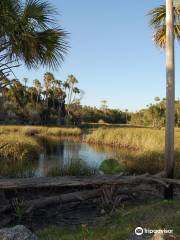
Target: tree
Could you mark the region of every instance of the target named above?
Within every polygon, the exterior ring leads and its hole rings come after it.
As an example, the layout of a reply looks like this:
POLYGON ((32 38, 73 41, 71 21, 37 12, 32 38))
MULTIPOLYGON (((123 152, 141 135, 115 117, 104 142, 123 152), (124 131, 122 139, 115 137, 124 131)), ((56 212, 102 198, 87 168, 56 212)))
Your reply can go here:
POLYGON ((102 100, 101 103, 100 109, 105 112, 106 112, 107 108, 108 108, 107 101, 108 100, 102 100))
POLYGON ((12 72, 11 68, 17 66, 23 61, 28 68, 35 68, 41 65, 56 68, 60 65, 64 59, 64 55, 67 51, 68 43, 67 45, 66 37, 67 33, 63 30, 56 23, 55 15, 56 11, 48 2, 41 0, 28 0, 24 2, 23 0, 0 0, 0 10, 1 8, 0 17, 1 26, 0 29, 0 81, 8 76, 9 73, 12 72))
POLYGON ((65 81, 63 85, 64 87, 64 91, 66 92, 67 100, 66 104, 67 112, 67 113, 70 118, 70 112, 71 108, 70 110, 72 104, 76 102, 76 95, 80 93, 80 91, 77 87, 78 82, 77 78, 74 75, 70 74, 72 75, 68 75, 68 77, 66 81, 65 81))
POLYGON ((38 104, 38 103, 42 89, 42 87, 40 81, 37 79, 36 78, 33 82, 34 88, 36 89, 37 93, 37 97, 36 104, 38 104))
MULTIPOLYGON (((173 4, 173 0, 166 0, 166 76, 167 80, 166 100, 166 118, 165 149, 166 171, 166 176, 169 178, 173 178, 174 174, 174 162, 175 164, 174 157, 174 135, 175 113, 175 103, 174 105, 175 97, 175 85, 174 81, 175 81, 174 59, 174 23, 173 4)), ((165 191, 165 198, 173 198, 173 187, 171 184, 170 187, 166 188, 165 191)))
MULTIPOLYGON (((166 177, 173 178, 174 174, 174 132, 175 112, 174 108, 175 94, 175 90, 174 81, 175 77, 174 70, 174 37, 176 36, 179 41, 180 39, 180 27, 179 23, 180 11, 180 4, 174 7, 173 0, 166 0, 166 6, 162 6, 151 11, 150 13, 152 17, 151 21, 151 25, 155 28, 155 33, 154 37, 155 43, 162 47, 166 47, 166 107, 166 120, 165 143, 165 147, 166 173, 166 177)), ((165 189, 165 198, 173 198, 173 189, 172 185, 165 189)))
POLYGON ((158 96, 154 98, 155 102, 159 102, 160 100, 160 98, 158 96))

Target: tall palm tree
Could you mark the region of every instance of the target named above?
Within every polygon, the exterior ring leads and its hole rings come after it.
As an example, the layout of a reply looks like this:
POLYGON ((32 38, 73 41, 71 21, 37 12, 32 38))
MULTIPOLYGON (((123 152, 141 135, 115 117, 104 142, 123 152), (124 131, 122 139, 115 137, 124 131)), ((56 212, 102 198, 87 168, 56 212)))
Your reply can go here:
POLYGON ((37 98, 36 103, 37 105, 40 98, 41 90, 42 90, 41 83, 38 79, 35 79, 33 82, 33 84, 37 92, 37 98))
POLYGON ((37 67, 41 65, 45 65, 53 68, 57 68, 61 64, 64 59, 64 56, 67 51, 68 45, 66 39, 67 33, 63 30, 56 24, 55 15, 55 11, 49 3, 43 0, 26 0, 25 2, 22 0, 0 0, 0 23, 0 78, 7 76, 11 70, 11 67, 17 66, 23 61, 28 68, 33 68, 37 67))
POLYGON ((78 82, 78 81, 75 76, 71 74, 71 75, 68 76, 67 82, 69 85, 69 89, 68 98, 67 102, 68 100, 68 104, 69 106, 72 102, 72 96, 73 90, 78 82))
POLYGON ((46 100, 45 98, 46 102, 46 107, 48 110, 49 104, 48 102, 51 89, 52 84, 55 79, 53 74, 49 72, 46 72, 44 75, 44 81, 46 96, 46 100))
MULTIPOLYGON (((174 158, 174 136, 175 114, 175 79, 174 58, 174 33, 176 28, 174 28, 174 13, 173 8, 174 10, 173 0, 166 0, 166 87, 166 100, 166 122, 165 143, 165 149, 166 171, 166 176, 169 178, 173 178, 174 174, 174 167, 175 163, 174 158)), ((171 184, 169 187, 165 189, 165 198, 173 198, 173 187, 171 184)))
MULTIPOLYGON (((174 40, 175 36, 179 41, 180 39, 180 5, 173 6, 173 0, 166 0, 166 6, 162 6, 151 11, 150 13, 152 17, 151 21, 151 25, 154 26, 155 31, 154 38, 155 42, 161 47, 166 47, 166 120, 165 143, 165 151, 166 169, 165 167, 166 173, 166 177, 173 178, 174 174, 174 163, 175 165, 174 156, 174 136, 175 108, 174 104, 175 100, 175 91, 174 56, 174 40)), ((173 187, 172 185, 165 189, 165 198, 173 198, 173 187)))

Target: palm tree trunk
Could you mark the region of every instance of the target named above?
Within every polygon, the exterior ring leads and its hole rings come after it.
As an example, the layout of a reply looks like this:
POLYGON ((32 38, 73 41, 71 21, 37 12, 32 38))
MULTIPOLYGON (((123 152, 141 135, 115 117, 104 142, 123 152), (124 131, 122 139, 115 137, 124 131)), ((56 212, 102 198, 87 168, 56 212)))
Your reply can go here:
MULTIPOLYGON (((165 153, 166 167, 165 169, 166 173, 166 177, 171 178, 173 178, 174 174, 174 167, 175 163, 174 158, 174 133, 175 109, 174 105, 175 95, 175 81, 174 60, 174 23, 173 4, 173 0, 166 0, 166 79, 166 113, 166 122, 165 143, 165 153)), ((173 187, 172 185, 165 189, 165 198, 168 199, 172 199, 173 197, 173 187)))

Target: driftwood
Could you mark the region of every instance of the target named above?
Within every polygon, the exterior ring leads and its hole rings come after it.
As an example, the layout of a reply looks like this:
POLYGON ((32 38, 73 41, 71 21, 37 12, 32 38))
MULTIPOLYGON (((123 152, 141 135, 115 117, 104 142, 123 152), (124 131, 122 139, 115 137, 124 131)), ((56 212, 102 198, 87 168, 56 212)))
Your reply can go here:
MULTIPOLYGON (((54 205, 61 204, 59 205, 70 203, 74 203, 79 202, 79 204, 83 201, 89 200, 96 199, 100 198, 103 195, 107 195, 108 197, 109 189, 103 188, 105 189, 98 189, 83 191, 78 191, 70 193, 63 194, 47 197, 43 197, 31 200, 25 201, 23 202, 21 208, 22 206, 25 210, 25 214, 29 214, 35 210, 44 208, 50 205, 54 205)), ((160 196, 151 190, 153 189, 146 186, 142 186, 128 189, 118 189, 115 193, 115 194, 119 201, 128 200, 133 193, 140 193, 145 192, 151 195, 151 193, 154 197, 156 195, 160 196)), ((11 203, 9 203, 4 205, 4 206, 0 208, 0 213, 4 213, 13 209, 13 207, 11 203)))
MULTIPOLYGON (((79 191, 71 193, 62 194, 54 196, 47 197, 43 197, 36 199, 31 200, 23 202, 22 205, 22 207, 26 209, 25 211, 27 215, 28 214, 33 211, 33 210, 42 208, 47 206, 50 205, 60 204, 72 202, 79 202, 99 197, 101 194, 101 190, 99 189, 94 189, 96 190, 83 191, 79 191)), ((5 205, 1 208, 0 209, 0 213, 2 213, 8 211, 12 209, 12 204, 8 203, 9 204, 5 205)))
POLYGON ((16 207, 24 208, 24 213, 27 217, 33 213, 37 212, 41 209, 47 211, 49 207, 53 207, 59 211, 65 206, 70 210, 69 206, 74 205, 81 207, 88 204, 93 207, 95 203, 102 204, 102 208, 110 206, 114 209, 124 201, 129 200, 135 201, 135 199, 144 199, 150 196, 162 198, 161 188, 159 186, 164 188, 172 184, 176 186, 180 185, 180 179, 168 179, 164 177, 164 172, 152 176, 152 175, 147 174, 135 176, 127 176, 117 175, 109 176, 105 175, 101 176, 79 177, 49 177, 37 178, 15 179, 0 179, 0 214, 1 216, 0 225, 4 226, 14 220, 15 217, 16 207), (20 202, 13 202, 16 198, 20 200, 20 202))
POLYGON ((58 196, 46 197, 29 201, 25 203, 25 207, 27 208, 26 213, 28 214, 34 210, 37 209, 45 207, 49 205, 56 204, 60 204, 72 202, 79 202, 99 197, 101 194, 101 192, 98 188, 98 190, 80 191, 72 193, 62 194, 58 196))
POLYGON ((180 185, 180 179, 171 179, 159 177, 156 175, 152 176, 148 174, 143 174, 145 175, 131 176, 123 176, 117 175, 109 176, 105 175, 101 176, 79 177, 46 177, 36 178, 14 179, 0 179, 0 190, 16 190, 31 189, 50 188, 54 187, 61 188, 68 188, 68 187, 72 188, 76 187, 79 188, 91 186, 95 186, 99 187, 106 184, 109 185, 118 185, 135 184, 144 182, 145 183, 154 183, 167 187, 169 184, 180 185))

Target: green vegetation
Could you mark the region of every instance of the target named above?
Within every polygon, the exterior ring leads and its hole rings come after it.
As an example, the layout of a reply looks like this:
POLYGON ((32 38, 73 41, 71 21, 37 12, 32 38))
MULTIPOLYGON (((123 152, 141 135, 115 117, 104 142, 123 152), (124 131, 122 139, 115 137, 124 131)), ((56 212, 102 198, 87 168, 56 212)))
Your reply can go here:
POLYGON ((101 108, 86 106, 78 105, 76 105, 72 106, 72 118, 74 122, 79 124, 80 123, 86 126, 89 126, 82 123, 97 123, 102 124, 106 123, 117 124, 124 124, 128 122, 126 121, 130 121, 130 114, 127 112, 122 111, 118 109, 113 109, 101 107, 101 108))
MULTIPOLYGON (((147 104, 147 108, 141 110, 130 114, 130 118, 131 118, 130 122, 132 125, 149 126, 157 128, 160 128, 165 126, 165 115, 166 103, 166 99, 162 99, 162 101, 159 97, 155 97, 155 102, 148 105, 147 104)), ((175 123, 178 128, 180 125, 180 101, 176 99, 175 104, 175 123)))
POLYGON ((0 86, 0 102, 1 106, 0 111, 0 123, 5 124, 22 124, 45 125, 79 125, 83 123, 126 123, 131 120, 129 113, 116 109, 105 108, 104 106, 99 109, 95 107, 83 106, 80 103, 83 93, 77 86, 78 82, 74 75, 69 75, 66 81, 57 80, 53 74, 49 72, 46 72, 42 81, 35 79, 32 86, 27 86, 28 79, 24 77, 23 82, 16 79, 11 80, 4 85, 0 86))
POLYGON ((22 221, 24 216, 25 216, 26 210, 25 203, 24 205, 24 201, 25 200, 16 198, 14 199, 13 200, 11 204, 14 211, 15 216, 17 219, 20 224, 21 222, 22 221))
POLYGON ((23 62, 27 67, 31 68, 35 68, 42 65, 51 67, 55 68, 62 64, 63 59, 64 61, 64 56, 67 51, 67 45, 66 37, 67 33, 57 24, 56 14, 56 10, 48 2, 39 0, 28 0, 25 2, 21 0, 2 0, 0 3, 1 14, 0 17, 1 26, 0 33, 0 40, 1 44, 0 51, 0 81, 6 80, 9 72, 11 72, 11 68, 17 66, 23 62))
POLYGON ((53 226, 40 231, 37 233, 40 239, 47 240, 97 240, 118 240, 116 239, 126 240, 133 233, 135 228, 139 226, 149 229, 172 229, 174 232, 174 234, 180 234, 180 229, 179 225, 180 217, 180 212, 179 201, 163 201, 149 202, 136 206, 123 207, 114 215, 109 217, 105 220, 93 227, 87 225, 83 225, 77 228, 69 229, 63 229, 53 226))
POLYGON ((0 111, 0 122, 7 124, 22 124, 45 125, 69 125, 73 124, 72 113, 71 115, 72 109, 71 108, 79 104, 79 97, 80 91, 77 87, 78 80, 71 74, 66 81, 57 80, 51 72, 47 72, 44 74, 43 85, 39 80, 35 79, 32 86, 27 86, 28 79, 24 78, 24 83, 20 82, 18 79, 14 79, 8 82, 0 88, 0 102, 1 106, 0 111))
POLYGON ((113 174, 120 173, 122 170, 122 168, 120 164, 117 160, 113 159, 106 159, 108 160, 104 160, 101 164, 99 168, 99 170, 103 172, 105 174, 113 174))

